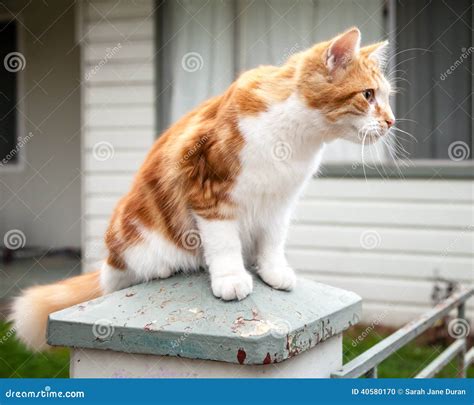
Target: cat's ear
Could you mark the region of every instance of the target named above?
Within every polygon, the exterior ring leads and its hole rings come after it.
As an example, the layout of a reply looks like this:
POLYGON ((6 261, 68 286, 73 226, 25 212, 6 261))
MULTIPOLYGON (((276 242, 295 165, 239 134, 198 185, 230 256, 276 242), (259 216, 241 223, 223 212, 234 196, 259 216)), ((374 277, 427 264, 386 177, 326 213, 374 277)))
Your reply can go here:
POLYGON ((389 42, 386 40, 381 42, 370 45, 362 48, 360 53, 368 56, 368 57, 373 59, 379 64, 380 68, 384 68, 388 61, 389 49, 389 42))
POLYGON ((359 52, 360 47, 361 35, 359 29, 354 27, 337 37, 330 43, 326 56, 326 66, 331 73, 340 68, 344 68, 348 64, 356 57, 359 52))

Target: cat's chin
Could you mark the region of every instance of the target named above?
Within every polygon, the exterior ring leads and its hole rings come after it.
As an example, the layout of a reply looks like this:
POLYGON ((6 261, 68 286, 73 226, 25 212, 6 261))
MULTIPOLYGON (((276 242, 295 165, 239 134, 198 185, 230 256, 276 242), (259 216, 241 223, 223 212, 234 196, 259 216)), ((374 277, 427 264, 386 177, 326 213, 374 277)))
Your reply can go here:
POLYGON ((387 131, 379 132, 381 131, 366 132, 362 135, 361 136, 361 131, 357 131, 359 132, 344 137, 344 140, 345 139, 353 143, 358 144, 371 145, 377 143, 381 138, 385 136, 386 132, 387 131))
POLYGON ((357 135, 343 137, 343 140, 344 139, 352 143, 362 145, 362 144, 367 145, 371 145, 376 143, 384 136, 379 134, 373 133, 375 134, 366 134, 366 136, 365 137, 361 137, 357 135))
POLYGON ((361 144, 363 143, 367 145, 371 145, 376 143, 385 135, 381 135, 377 133, 373 133, 375 134, 369 134, 365 137, 365 141, 362 137, 359 142, 361 144))

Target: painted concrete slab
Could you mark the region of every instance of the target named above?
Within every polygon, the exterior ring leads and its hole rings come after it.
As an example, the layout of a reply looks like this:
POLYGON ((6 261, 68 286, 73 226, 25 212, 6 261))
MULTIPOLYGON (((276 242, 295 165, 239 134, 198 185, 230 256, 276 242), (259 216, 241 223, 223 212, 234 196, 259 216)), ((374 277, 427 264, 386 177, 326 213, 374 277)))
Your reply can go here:
POLYGON ((165 280, 158 280, 128 288, 94 300, 51 314, 48 327, 48 344, 82 348, 112 350, 118 352, 176 356, 194 359, 202 359, 244 364, 262 364, 277 363, 297 355, 338 334, 359 321, 361 314, 361 298, 354 293, 301 278, 293 292, 276 291, 254 277, 254 292, 242 301, 225 302, 212 296, 208 273, 201 272, 189 275, 177 275, 165 280))

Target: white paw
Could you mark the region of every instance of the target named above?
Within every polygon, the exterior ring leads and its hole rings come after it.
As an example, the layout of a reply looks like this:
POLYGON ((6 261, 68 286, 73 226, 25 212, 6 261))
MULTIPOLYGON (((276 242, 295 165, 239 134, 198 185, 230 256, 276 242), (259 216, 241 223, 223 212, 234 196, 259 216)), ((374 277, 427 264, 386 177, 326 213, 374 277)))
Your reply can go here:
POLYGON ((286 290, 290 291, 295 287, 296 283, 296 276, 294 271, 288 266, 281 266, 283 267, 278 267, 259 270, 259 274, 263 281, 275 289, 286 290))
POLYGON ((252 292, 253 286, 253 281, 251 276, 246 271, 242 271, 238 273, 229 275, 212 277, 211 283, 214 295, 224 300, 233 300, 235 299, 242 300, 252 292))

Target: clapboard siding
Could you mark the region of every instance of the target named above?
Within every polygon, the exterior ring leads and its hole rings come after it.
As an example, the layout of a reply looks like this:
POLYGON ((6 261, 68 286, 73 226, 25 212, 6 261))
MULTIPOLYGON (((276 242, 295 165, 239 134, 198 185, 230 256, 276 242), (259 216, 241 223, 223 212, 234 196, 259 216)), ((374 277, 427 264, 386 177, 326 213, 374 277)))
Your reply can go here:
POLYGON ((403 229, 382 227, 375 225, 359 226, 296 224, 290 229, 288 247, 319 248, 342 248, 348 250, 368 250, 377 249, 388 253, 395 252, 428 253, 437 254, 449 249, 451 254, 463 256, 467 255, 472 256, 472 246, 474 246, 474 236, 472 232, 437 230, 421 229, 413 229, 407 228, 403 229))
POLYGON ((85 95, 85 106, 86 108, 100 104, 105 104, 110 106, 115 104, 120 105, 125 105, 129 106, 142 105, 149 106, 153 104, 154 100, 154 91, 153 86, 149 84, 143 85, 132 85, 116 87, 112 86, 96 84, 94 87, 94 91, 87 92, 85 95), (123 98, 123 92, 125 88, 127 92, 127 97, 123 98))
POLYGON ((113 145, 114 150, 122 149, 131 150, 138 150, 142 151, 144 148, 148 148, 150 143, 150 138, 153 138, 154 130, 152 129, 142 129, 134 128, 130 129, 126 128, 122 128, 116 129, 97 130, 89 129, 85 138, 85 148, 92 149, 99 142, 107 142, 113 145))
POLYGON ((84 116, 85 123, 88 129, 111 128, 117 128, 121 129, 126 128, 143 128, 152 129, 154 125, 154 118, 153 109, 147 106, 138 105, 140 106, 132 105, 128 106, 104 103, 103 105, 92 106, 85 109, 84 116))
POLYGON ((362 201, 350 201, 350 205, 337 199, 328 200, 302 200, 294 217, 296 223, 327 224, 335 225, 342 224, 360 225, 367 224, 375 224, 383 226, 422 227, 430 229, 437 228, 449 228, 453 229, 466 227, 466 218, 474 217, 474 208, 471 203, 459 202, 440 203, 392 201, 388 202, 362 201))
POLYGON ((105 20, 114 20, 114 24, 118 20, 123 19, 128 20, 132 18, 138 19, 141 21, 149 20, 152 15, 156 3, 152 0, 100 0, 89 0, 88 5, 84 10, 85 14, 84 17, 90 24, 92 26, 105 20))
MULTIPOLYGON (((403 305, 426 306, 431 302, 432 286, 432 282, 421 280, 390 279, 374 277, 369 278, 365 277, 351 276, 346 276, 344 280, 336 276, 326 274, 311 278, 323 283, 338 287, 347 288, 347 284, 351 286, 351 290, 359 294, 368 302, 387 302, 387 291, 390 290, 397 298, 396 302, 392 302, 392 306, 403 305)), ((473 308, 474 302, 469 301, 468 307, 473 308)))
POLYGON ((84 51, 84 60, 88 66, 93 66, 100 62, 103 57, 104 59, 104 49, 110 52, 116 47, 116 52, 114 52, 113 57, 106 63, 111 66, 118 64, 126 63, 148 62, 150 45, 149 40, 125 40, 127 41, 116 43, 118 42, 99 42, 93 45, 88 46, 84 51))
POLYGON ((83 241, 86 270, 94 268, 93 263, 104 257, 103 235, 113 208, 119 199, 129 188, 134 174, 144 159, 155 137, 154 72, 154 33, 153 10, 154 4, 153 0, 117 1, 90 0, 82 4, 82 59, 84 83, 83 88, 83 165, 84 169, 83 190, 83 208, 84 214, 83 241), (99 153, 101 145, 104 149, 104 154, 99 153), (106 199, 107 205, 102 202, 106 199))
POLYGON ((128 17, 124 20, 115 20, 112 26, 108 21, 104 21, 103 19, 89 25, 89 29, 87 35, 89 39, 93 44, 101 42, 111 42, 115 45, 120 39, 135 40, 133 41, 144 40, 148 41, 153 34, 153 25, 148 23, 147 20, 143 20, 143 13, 142 16, 137 18, 128 17))
POLYGON ((306 198, 329 199, 339 199, 343 200, 348 199, 353 200, 376 201, 403 201, 407 202, 414 201, 439 201, 451 203, 456 202, 463 202, 472 204, 474 193, 473 183, 468 181, 422 180, 413 179, 407 180, 398 180, 394 179, 380 180, 373 179, 365 180, 357 180, 351 181, 345 177, 338 179, 319 179, 310 183, 305 192, 306 198))
POLYGON ((422 279, 432 281, 436 278, 450 279, 454 276, 458 281, 467 283, 473 280, 473 263, 471 257, 449 257, 449 261, 444 254, 427 255, 411 254, 404 252, 398 254, 392 253, 388 255, 382 252, 374 251, 350 251, 339 249, 328 250, 316 249, 307 250, 299 249, 289 249, 288 258, 294 267, 303 273, 310 273, 316 270, 318 274, 338 275, 342 277, 358 275, 369 279, 374 276, 389 278, 398 278, 406 280, 415 280, 422 279))
MULTIPOLYGON (((139 63, 131 60, 129 63, 123 63, 119 64, 107 63, 100 68, 96 73, 90 75, 90 77, 87 81, 86 87, 94 87, 95 85, 106 84, 110 86, 123 87, 125 90, 128 84, 143 85, 153 85, 154 70, 152 65, 152 61, 147 59, 147 60, 139 63)), ((93 66, 85 66, 86 72, 92 72, 94 68, 93 66)), ((150 59, 152 56, 150 53, 150 59)))
MULTIPOLYGON (((362 304, 363 310, 363 322, 370 325, 389 325, 393 327, 400 327, 407 323, 407 321, 417 318, 422 313, 429 311, 433 307, 430 305, 422 305, 400 304, 394 305, 393 303, 375 302, 364 300, 362 304)), ((457 312, 453 310, 450 315, 455 318, 457 312)), ((357 345, 357 341, 353 344, 357 345)), ((472 310, 469 312, 472 314, 472 310)))
POLYGON ((119 196, 124 194, 129 188, 131 184, 132 176, 126 173, 126 174, 114 172, 113 174, 106 174, 96 173, 86 173, 84 180, 84 192, 86 196, 97 195, 104 195, 119 196))
MULTIPOLYGON (((474 240, 473 181, 403 180, 381 180, 329 179, 312 179, 298 205, 290 231, 287 247, 288 259, 300 274, 318 281, 355 291, 364 298, 364 321, 371 322, 383 316, 383 323, 398 326, 433 306, 432 297, 434 285, 447 285, 441 280, 449 280, 468 285, 474 285, 474 240), (372 238, 365 242, 363 237, 372 238)), ((468 304, 469 314, 473 316, 474 302, 468 304)))
POLYGON ((95 157, 93 152, 86 148, 87 157, 85 161, 86 167, 86 172, 91 172, 98 173, 102 172, 131 174, 137 171, 146 155, 146 150, 141 151, 115 150, 112 156, 105 160, 100 160, 95 157))

